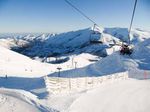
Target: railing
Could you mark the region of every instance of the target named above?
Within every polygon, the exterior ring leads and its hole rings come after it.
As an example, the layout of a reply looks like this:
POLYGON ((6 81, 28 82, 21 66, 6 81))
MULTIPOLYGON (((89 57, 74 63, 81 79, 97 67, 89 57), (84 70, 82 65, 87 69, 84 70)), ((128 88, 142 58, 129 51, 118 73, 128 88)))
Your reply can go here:
POLYGON ((78 92, 89 89, 93 88, 105 83, 109 83, 120 80, 124 80, 128 79, 128 72, 121 72, 123 73, 118 73, 110 75, 105 76, 93 77, 87 77, 71 78, 67 78, 51 77, 47 77, 47 76, 44 78, 47 91, 51 94, 68 93, 78 92))

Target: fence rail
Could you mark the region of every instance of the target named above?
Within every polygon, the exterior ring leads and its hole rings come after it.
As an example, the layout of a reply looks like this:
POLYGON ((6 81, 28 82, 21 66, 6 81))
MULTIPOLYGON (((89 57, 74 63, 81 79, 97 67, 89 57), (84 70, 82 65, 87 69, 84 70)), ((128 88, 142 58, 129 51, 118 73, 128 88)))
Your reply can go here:
POLYGON ((105 83, 109 83, 113 82, 117 80, 126 80, 128 77, 128 72, 121 72, 123 73, 118 73, 111 75, 96 77, 87 77, 71 78, 67 78, 51 77, 47 77, 47 76, 44 78, 47 90, 50 94, 54 94, 65 93, 77 92, 93 88, 101 84, 105 83))

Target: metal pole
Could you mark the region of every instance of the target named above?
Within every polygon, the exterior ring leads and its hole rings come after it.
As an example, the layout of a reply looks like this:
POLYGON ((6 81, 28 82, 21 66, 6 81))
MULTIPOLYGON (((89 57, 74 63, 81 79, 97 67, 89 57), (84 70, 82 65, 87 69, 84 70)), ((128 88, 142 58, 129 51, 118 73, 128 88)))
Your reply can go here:
POLYGON ((75 70, 77 67, 77 62, 75 62, 75 70))
POLYGON ((73 68, 74 56, 72 56, 72 68, 73 68))
POLYGON ((59 67, 57 69, 59 70, 58 75, 59 78, 60 76, 60 70, 63 68, 59 67))
POLYGON ((130 44, 130 35, 133 22, 135 13, 136 8, 137 4, 137 0, 135 0, 134 9, 133 10, 132 17, 130 25, 128 37, 129 41, 129 46, 130 44))
POLYGON ((58 77, 60 77, 60 71, 59 69, 59 73, 58 77))

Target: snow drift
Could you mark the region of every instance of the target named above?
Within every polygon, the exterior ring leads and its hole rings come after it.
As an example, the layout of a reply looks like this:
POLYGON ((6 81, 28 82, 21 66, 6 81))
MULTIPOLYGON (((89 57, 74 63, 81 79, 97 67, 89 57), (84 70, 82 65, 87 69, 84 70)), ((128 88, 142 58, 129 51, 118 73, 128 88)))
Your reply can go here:
POLYGON ((72 105, 70 107, 68 111, 71 112, 98 112, 96 111, 103 112, 113 112, 111 111, 118 112, 139 112, 137 111, 144 112, 149 112, 150 108, 149 106, 150 104, 150 100, 149 96, 150 92, 149 86, 150 88, 150 82, 149 80, 145 81, 133 80, 128 80, 126 81, 117 82, 115 83, 106 85, 102 85, 102 86, 91 91, 89 91, 84 95, 83 95, 74 101, 72 105))

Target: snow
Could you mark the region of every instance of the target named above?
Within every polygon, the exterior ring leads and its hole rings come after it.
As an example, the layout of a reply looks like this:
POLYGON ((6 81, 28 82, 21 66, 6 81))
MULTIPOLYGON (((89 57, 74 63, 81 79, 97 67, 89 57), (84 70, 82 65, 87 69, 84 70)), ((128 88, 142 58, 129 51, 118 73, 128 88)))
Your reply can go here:
MULTIPOLYGON (((141 69, 142 70, 150 70, 150 56, 150 39, 148 39, 138 44, 134 47, 134 51, 131 57, 127 56, 123 56, 118 52, 113 53, 113 54, 102 59, 94 63, 84 67, 77 69, 72 70, 64 71, 61 72, 61 77, 77 77, 94 76, 98 76, 111 74, 119 72, 128 71, 132 71, 137 70, 137 71, 141 69)), ((50 76, 56 76, 59 74, 55 73, 53 74, 48 75, 50 76)))
MULTIPOLYGON (((120 40, 108 34, 102 33, 102 30, 100 29, 94 29, 94 31, 93 32, 93 28, 88 28, 86 29, 79 30, 75 31, 72 31, 64 33, 62 33, 55 35, 48 35, 44 34, 39 36, 29 35, 22 38, 24 40, 28 41, 30 46, 22 49, 25 49, 22 51, 17 51, 28 56, 33 57, 37 56, 42 57, 49 57, 58 55, 62 55, 70 53, 74 54, 87 53, 88 49, 88 47, 85 51, 85 47, 87 47, 90 45, 92 45, 91 41, 103 41, 102 36, 107 39, 105 41, 106 44, 102 45, 104 44, 99 44, 99 47, 102 49, 106 48, 106 45, 108 46, 109 43, 114 43, 113 40, 115 41, 119 41, 120 40)), ((92 50, 90 53, 92 54, 92 50)))
MULTIPOLYGON (((134 45, 134 51, 131 56, 123 55, 125 56, 120 55, 118 51, 120 47, 115 45, 111 48, 110 44, 114 44, 114 41, 118 43, 122 40, 126 40, 127 33, 128 33, 126 28, 124 29, 116 28, 118 29, 104 29, 104 32, 100 31, 101 30, 96 31, 99 35, 93 35, 93 39, 97 40, 101 39, 105 42, 102 44, 90 44, 91 38, 92 28, 85 29, 56 35, 51 35, 43 34, 39 36, 31 35, 24 37, 25 41, 20 40, 20 45, 22 43, 31 41, 36 42, 43 42, 32 47, 31 51, 39 53, 44 52, 45 53, 49 53, 49 50, 56 51, 61 53, 64 54, 57 57, 58 59, 63 59, 67 58, 67 60, 62 63, 58 63, 54 64, 50 63, 50 60, 55 61, 55 57, 47 57, 48 63, 44 62, 44 63, 34 60, 28 57, 15 52, 3 47, 12 48, 9 46, 17 46, 8 39, 2 39, 0 43, 0 107, 0 111, 5 112, 9 112, 13 111, 18 112, 22 111, 23 112, 58 112, 56 111, 65 112, 98 112, 96 111, 108 112, 112 111, 119 112, 149 112, 150 108, 150 101, 149 97, 150 91, 150 46, 150 35, 148 31, 144 31, 139 29, 132 30, 131 36, 133 36, 132 41, 134 45), (110 84, 103 84, 95 88, 89 90, 76 93, 53 95, 48 94, 46 90, 46 86, 44 82, 44 78, 47 74, 49 77, 54 76, 58 76, 58 67, 61 67, 62 69, 60 73, 61 77, 73 77, 71 78, 80 77, 91 77, 96 76, 111 75, 117 73, 128 71, 130 79, 125 81, 117 81, 110 84), (96 56, 93 54, 104 53, 106 51, 109 56, 104 57, 96 56), (73 52, 65 52, 73 50, 73 52), (75 67, 75 62, 76 64, 76 70, 75 67)), ((39 58, 37 55, 37 60, 39 58)))
POLYGON ((134 53, 132 57, 136 60, 138 61, 135 61, 139 64, 139 68, 142 69, 146 70, 150 70, 150 39, 146 39, 146 40, 140 43, 135 46, 134 53))
POLYGON ((122 40, 122 41, 126 41, 127 43, 128 37, 128 29, 126 28, 105 28, 104 32, 112 35, 122 40))
POLYGON ((90 34, 92 30, 89 28, 90 29, 86 29, 73 32, 73 31, 65 33, 60 34, 48 39, 47 41, 47 45, 48 44, 52 46, 54 46, 58 45, 56 46, 61 45, 62 47, 64 43, 69 42, 65 45, 63 46, 66 47, 72 45, 74 46, 72 47, 81 47, 78 45, 80 45, 87 42, 90 38, 90 34), (72 44, 72 43, 76 43, 77 44, 72 44))
POLYGON ((87 93, 76 99, 70 107, 68 111, 71 112, 98 112, 96 111, 103 112, 112 112, 110 111, 119 112, 149 112, 150 108, 150 96, 149 98, 150 90, 150 80, 145 81, 139 80, 126 80, 128 81, 123 81, 114 83, 112 84, 104 85, 91 91, 88 91, 87 93))
POLYGON ((0 47, 0 76, 5 77, 7 74, 8 78, 10 76, 26 77, 30 78, 35 77, 39 77, 47 75, 51 73, 57 72, 58 71, 57 68, 60 67, 61 67, 63 72, 65 70, 74 69, 75 67, 75 62, 77 62, 77 67, 80 68, 88 65, 94 62, 90 60, 100 60, 97 56, 91 55, 87 53, 85 53, 78 55, 74 55, 70 56, 68 61, 64 63, 60 64, 52 64, 42 63, 31 59, 25 56, 7 49, 2 47, 0 47))
MULTIPOLYGON (((27 57, 12 51, 2 47, 0 47, 0 74, 1 72, 0 76, 4 76, 6 75, 11 76, 28 77, 38 77, 46 75, 49 73, 50 73, 50 71, 48 67, 49 67, 51 66, 45 65, 47 64, 42 64, 39 62, 33 60, 27 57)), ((52 68, 52 65, 51 67, 52 68)))
POLYGON ((56 112, 56 110, 50 108, 46 108, 41 105, 39 100, 32 94, 28 92, 20 90, 16 90, 6 89, 0 88, 0 111, 3 112, 22 112, 20 111, 31 112, 56 112))
MULTIPOLYGON (((131 41, 133 45, 134 44, 144 41, 144 40, 149 38, 150 36, 150 32, 149 31, 145 31, 140 29, 132 29, 131 31, 130 38, 131 41)), ((109 34, 122 40, 123 41, 128 42, 128 37, 129 31, 128 33, 128 28, 105 28, 104 32, 109 34)))
MULTIPOLYGON (((115 45, 116 44, 121 45, 122 40, 126 42, 128 41, 128 29, 126 28, 98 28, 96 27, 95 29, 91 28, 88 28, 80 30, 57 34, 58 35, 52 34, 23 34, 19 36, 21 37, 15 37, 17 41, 17 43, 14 42, 9 39, 6 39, 2 38, 7 42, 2 41, 1 43, 0 41, 0 45, 3 45, 4 47, 11 48, 16 51, 22 54, 24 54, 31 57, 38 57, 36 56, 43 58, 48 57, 59 56, 70 53, 74 54, 87 53, 94 54, 105 57, 104 56, 112 54, 114 52, 105 52, 105 50, 115 45)), ((150 37, 150 33, 148 31, 144 31, 139 29, 132 29, 130 37, 131 37, 131 41, 134 45, 145 40, 146 39, 150 37)))
MULTIPOLYGON (((93 64, 88 65, 88 66, 77 69, 65 71, 62 71, 60 75, 62 76, 60 77, 80 77, 91 76, 89 77, 96 76, 107 75, 119 72, 121 72, 125 71, 124 65, 123 64, 123 60, 124 58, 117 53, 114 54, 109 56, 100 60, 101 61, 96 62, 93 64)), ((52 74, 48 75, 50 76, 58 76, 58 74, 56 73, 52 74)))
MULTIPOLYGON (((1 45, 8 48, 12 48, 16 51, 22 54, 24 54, 31 57, 36 57, 36 56, 44 58, 45 57, 51 57, 56 55, 56 54, 61 56, 62 55, 71 53, 74 54, 86 53, 95 54, 100 56, 104 56, 112 54, 114 52, 109 53, 105 52, 104 51, 109 48, 113 45, 117 44, 121 45, 122 40, 126 42, 128 41, 128 29, 126 28, 102 28, 96 27, 95 29, 91 28, 82 29, 82 30, 73 31, 57 34, 21 34, 16 36, 18 37, 14 37, 17 41, 17 45, 15 42, 11 41, 13 39, 9 38, 4 38, 0 41, 0 45, 1 45), (93 42, 98 42, 96 43, 93 42), (99 42, 104 42, 102 43, 99 42)), ((139 29, 132 29, 130 36, 131 37, 131 41, 134 45, 147 39, 150 37, 150 32, 139 29)))
POLYGON ((13 39, 0 39, 0 45, 6 48, 11 49, 9 48, 13 47, 17 45, 13 42, 13 39))
POLYGON ((67 94, 63 95, 65 94, 61 95, 56 95, 52 96, 54 95, 48 97, 48 98, 45 102, 47 106, 55 109, 60 111, 61 112, 67 112, 67 110, 74 101, 79 97, 80 97, 81 94, 85 94, 83 93, 79 93, 77 94, 68 94, 70 95, 67 94))

